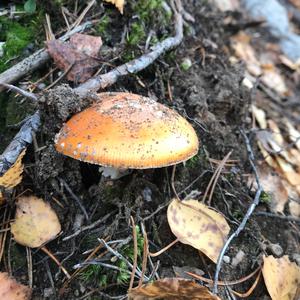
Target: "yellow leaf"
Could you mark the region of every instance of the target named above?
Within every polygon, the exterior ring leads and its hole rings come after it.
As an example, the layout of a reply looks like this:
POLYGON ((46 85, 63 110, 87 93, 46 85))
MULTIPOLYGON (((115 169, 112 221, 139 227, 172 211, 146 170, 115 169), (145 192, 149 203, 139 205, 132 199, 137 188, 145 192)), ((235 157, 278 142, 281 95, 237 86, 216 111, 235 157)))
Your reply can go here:
POLYGON ((264 257, 264 264, 262 270, 263 275, 266 286, 272 300, 295 300, 297 289, 300 285, 300 268, 294 262, 290 262, 288 256, 284 256, 280 258, 275 258, 272 256, 264 257))
POLYGON ((61 230, 61 226, 59 222, 58 218, 56 214, 52 209, 49 204, 38 198, 34 196, 28 197, 21 197, 17 200, 16 207, 17 205, 16 212, 15 221, 11 225, 11 231, 15 239, 18 243, 32 248, 39 247, 45 243, 51 240, 56 237, 61 230))
POLYGON ((207 255, 212 261, 216 263, 220 252, 227 238, 230 228, 225 219, 221 214, 201 203, 195 200, 185 200, 181 201, 174 199, 169 205, 167 213, 168 222, 173 233, 182 243, 190 245, 207 255))
POLYGON ((31 289, 28 287, 24 285, 20 284, 15 280, 14 279, 9 277, 7 273, 0 272, 0 299, 3 300, 29 300, 31 297, 31 289))
MULTIPOLYGON (((27 149, 24 149, 19 156, 17 160, 12 166, 4 175, 0 177, 0 187, 7 188, 11 189, 12 188, 16 186, 20 183, 22 179, 22 175, 24 167, 22 163, 22 159, 25 154, 26 150, 27 149)), ((4 199, 2 194, 0 190, 0 205, 4 203, 4 199)))
POLYGON ((129 295, 129 299, 136 300, 142 300, 146 299, 148 300, 155 299, 178 300, 192 299, 197 300, 221 300, 217 296, 213 295, 207 288, 196 283, 190 280, 185 279, 181 278, 164 278, 151 283, 146 284, 141 286, 140 288, 136 288, 130 291, 129 295))
POLYGON ((117 7, 121 14, 123 14, 123 9, 125 4, 125 0, 105 0, 105 1, 113 4, 117 7))

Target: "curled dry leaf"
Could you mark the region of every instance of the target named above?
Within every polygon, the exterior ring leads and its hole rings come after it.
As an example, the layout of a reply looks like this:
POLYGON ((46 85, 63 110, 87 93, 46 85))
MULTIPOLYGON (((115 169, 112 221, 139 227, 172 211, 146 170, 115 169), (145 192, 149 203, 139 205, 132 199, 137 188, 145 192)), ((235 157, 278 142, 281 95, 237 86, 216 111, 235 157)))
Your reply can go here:
MULTIPOLYGON (((19 156, 17 160, 12 166, 4 175, 0 177, 0 187, 8 189, 10 189, 18 185, 22 180, 22 175, 24 167, 23 162, 22 164, 22 159, 25 155, 26 149, 24 149, 19 156)), ((0 190, 0 205, 4 203, 4 199, 2 194, 0 190)))
POLYGON ((59 222, 58 218, 56 214, 52 209, 49 204, 38 198, 34 196, 28 197, 22 197, 18 198, 16 205, 17 206, 16 210, 15 221, 11 225, 11 231, 14 236, 15 240, 20 244, 33 248, 40 247, 40 246, 56 237, 61 230, 61 226, 59 222))
POLYGON ((140 288, 136 288, 130 291, 129 295, 129 299, 136 300, 164 299, 175 300, 193 299, 196 300, 221 300, 217 296, 213 295, 207 288, 198 284, 193 281, 181 278, 164 278, 151 283, 146 284, 141 286, 140 288))
POLYGON ((70 42, 63 42, 59 40, 52 40, 48 41, 46 45, 48 51, 50 55, 53 59, 56 65, 61 69, 68 72, 66 76, 68 80, 78 82, 83 82, 90 78, 94 74, 96 67, 100 64, 97 58, 99 50, 102 45, 102 41, 101 37, 94 36, 77 33, 71 37, 70 42))
POLYGON ((122 15, 123 13, 124 6, 125 4, 125 0, 105 0, 106 2, 114 4, 118 9, 119 10, 122 15))
POLYGON ((288 256, 284 256, 280 258, 275 258, 272 256, 264 257, 264 264, 262 270, 263 275, 266 286, 272 300, 295 300, 295 296, 297 292, 297 289, 300 285, 300 268, 294 262, 290 262, 288 256))
POLYGON ((20 284, 14 279, 9 277, 10 276, 6 273, 0 272, 0 299, 3 300, 29 300, 31 297, 31 289, 28 287, 24 285, 20 284))
POLYGON ((221 214, 196 200, 185 200, 181 201, 174 199, 169 205, 167 213, 168 222, 173 233, 182 243, 190 245, 199 250, 209 257, 212 261, 216 263, 220 252, 227 238, 230 228, 225 219, 221 214))

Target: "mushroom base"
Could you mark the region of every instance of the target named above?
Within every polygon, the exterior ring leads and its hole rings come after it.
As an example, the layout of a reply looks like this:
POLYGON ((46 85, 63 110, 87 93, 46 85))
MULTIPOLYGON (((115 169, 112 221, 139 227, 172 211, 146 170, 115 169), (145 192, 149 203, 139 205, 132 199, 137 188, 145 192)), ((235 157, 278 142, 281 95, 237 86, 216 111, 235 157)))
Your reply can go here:
POLYGON ((131 173, 133 171, 129 169, 119 169, 111 167, 101 167, 100 166, 99 171, 102 172, 102 176, 106 178, 111 178, 109 179, 115 180, 127 175, 131 173))

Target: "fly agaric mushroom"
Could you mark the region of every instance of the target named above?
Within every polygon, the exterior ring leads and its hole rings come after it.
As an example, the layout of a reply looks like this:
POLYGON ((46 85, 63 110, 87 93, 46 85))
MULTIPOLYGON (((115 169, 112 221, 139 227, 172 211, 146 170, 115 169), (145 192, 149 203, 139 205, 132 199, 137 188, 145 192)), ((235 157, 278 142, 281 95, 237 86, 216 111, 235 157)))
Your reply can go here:
POLYGON ((141 169, 167 167, 185 161, 194 156, 198 151, 198 138, 192 126, 176 112, 150 98, 130 93, 99 93, 99 101, 85 110, 73 116, 62 128, 55 138, 56 149, 63 154, 82 161, 120 170, 129 169, 141 169))

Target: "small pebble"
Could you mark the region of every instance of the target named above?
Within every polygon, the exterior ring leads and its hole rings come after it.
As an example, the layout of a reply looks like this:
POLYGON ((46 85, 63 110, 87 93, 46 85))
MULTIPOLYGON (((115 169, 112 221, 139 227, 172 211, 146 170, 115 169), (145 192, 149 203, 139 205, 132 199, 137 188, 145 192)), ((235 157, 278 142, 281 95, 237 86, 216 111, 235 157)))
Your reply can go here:
POLYGON ((240 249, 234 258, 232 258, 232 263, 230 264, 234 267, 235 267, 239 264, 241 263, 245 256, 245 252, 244 252, 241 250, 240 249))
POLYGON ((152 190, 148 187, 146 187, 142 192, 143 197, 146 202, 151 202, 152 200, 152 190))
POLYGON ((180 66, 183 71, 187 71, 191 68, 192 64, 192 62, 190 58, 184 58, 180 66))
POLYGON ((278 257, 279 257, 283 254, 283 250, 281 246, 279 244, 275 244, 271 243, 268 246, 268 248, 272 253, 273 254, 278 257))
POLYGON ((54 292, 52 288, 50 286, 49 288, 45 288, 44 290, 44 294, 43 292, 44 295, 44 298, 49 298, 54 295, 54 292))
POLYGON ((298 265, 299 267, 300 265, 300 254, 296 253, 295 252, 292 256, 292 258, 298 265))
POLYGON ((230 262, 230 257, 225 255, 224 254, 223 259, 224 263, 229 264, 230 262))

